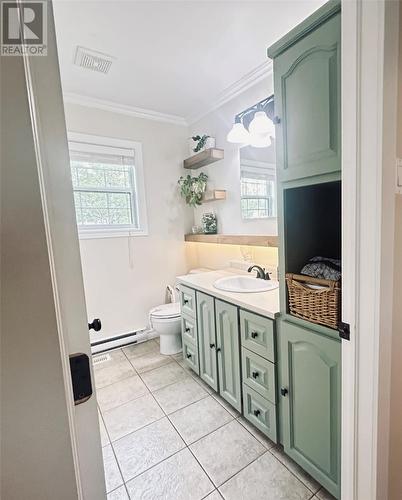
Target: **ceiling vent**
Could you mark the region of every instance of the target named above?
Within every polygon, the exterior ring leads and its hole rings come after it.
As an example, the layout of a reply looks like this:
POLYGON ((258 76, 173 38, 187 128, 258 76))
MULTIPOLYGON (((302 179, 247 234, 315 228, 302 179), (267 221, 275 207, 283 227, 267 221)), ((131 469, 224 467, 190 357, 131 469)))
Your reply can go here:
POLYGON ((115 58, 106 54, 89 49, 85 48, 86 47, 77 46, 74 62, 75 65, 88 69, 106 74, 109 72, 112 63, 115 58))

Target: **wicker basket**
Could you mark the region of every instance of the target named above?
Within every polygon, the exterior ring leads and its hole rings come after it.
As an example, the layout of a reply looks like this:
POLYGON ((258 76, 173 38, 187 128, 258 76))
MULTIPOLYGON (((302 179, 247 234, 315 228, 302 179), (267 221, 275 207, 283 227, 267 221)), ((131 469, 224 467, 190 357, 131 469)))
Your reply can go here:
POLYGON ((338 328, 340 317, 341 290, 340 281, 314 278, 309 276, 293 274, 287 273, 286 278, 290 313, 295 316, 311 322, 324 325, 334 329, 338 328), (323 286, 326 288, 314 289, 307 285, 316 285, 323 286))

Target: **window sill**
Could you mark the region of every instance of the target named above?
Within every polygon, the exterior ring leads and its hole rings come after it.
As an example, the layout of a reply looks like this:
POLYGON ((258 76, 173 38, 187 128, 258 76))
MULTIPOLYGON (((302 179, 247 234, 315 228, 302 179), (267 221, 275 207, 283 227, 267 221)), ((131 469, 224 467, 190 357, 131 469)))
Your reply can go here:
POLYGON ((109 229, 82 229, 78 228, 78 235, 80 240, 89 239, 119 238, 123 238, 143 236, 148 236, 148 232, 144 230, 135 230, 127 228, 109 229))

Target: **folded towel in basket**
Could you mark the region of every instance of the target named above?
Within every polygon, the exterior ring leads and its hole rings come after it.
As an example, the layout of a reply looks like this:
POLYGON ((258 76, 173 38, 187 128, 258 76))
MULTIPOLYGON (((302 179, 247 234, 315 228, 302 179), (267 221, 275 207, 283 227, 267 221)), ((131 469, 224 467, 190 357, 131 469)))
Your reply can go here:
POLYGON ((308 263, 302 268, 301 273, 302 274, 317 278, 324 279, 328 279, 336 281, 341 279, 341 261, 338 259, 327 258, 319 256, 317 256, 310 259, 308 263))

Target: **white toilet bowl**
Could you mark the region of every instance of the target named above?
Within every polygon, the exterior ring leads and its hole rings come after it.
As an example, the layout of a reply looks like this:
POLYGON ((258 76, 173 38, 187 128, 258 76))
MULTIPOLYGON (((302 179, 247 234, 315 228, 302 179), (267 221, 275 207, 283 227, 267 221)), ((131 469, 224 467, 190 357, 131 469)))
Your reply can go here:
POLYGON ((181 326, 181 319, 180 304, 177 302, 175 303, 164 304, 154 308, 150 312, 150 319, 151 327, 160 335, 160 350, 161 354, 168 355, 176 354, 182 351, 181 326))

